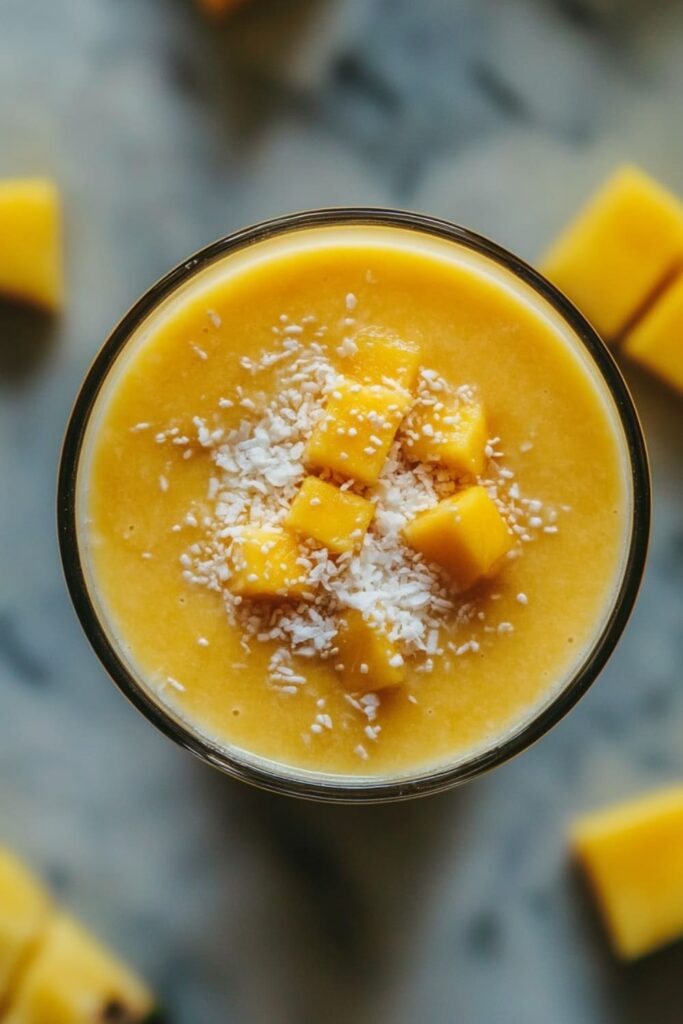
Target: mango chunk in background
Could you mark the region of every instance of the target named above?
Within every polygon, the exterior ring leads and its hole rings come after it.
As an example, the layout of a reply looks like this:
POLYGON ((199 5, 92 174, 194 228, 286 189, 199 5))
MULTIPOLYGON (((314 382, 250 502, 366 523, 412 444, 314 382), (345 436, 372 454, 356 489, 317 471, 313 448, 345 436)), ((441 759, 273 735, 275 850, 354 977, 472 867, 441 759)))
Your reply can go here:
POLYGON ((475 401, 470 403, 460 402, 438 402, 433 405, 416 404, 407 419, 402 449, 409 460, 416 462, 439 463, 451 469, 458 475, 480 475, 485 465, 485 450, 487 442, 487 423, 482 403, 475 401))
POLYGON ((50 896, 38 880, 10 853, 0 848, 0 1014, 3 1024, 91 1024, 118 1021, 122 1024, 142 1024, 154 1020, 154 1000, 148 988, 89 934, 67 916, 55 911, 50 896))
POLYGON ((683 787, 676 787, 646 796, 579 819, 571 830, 571 845, 590 881, 615 950, 623 958, 636 958, 683 936, 683 787))
POLYGON ((230 589, 237 595, 254 598, 297 597, 306 595, 311 591, 306 581, 306 571, 299 563, 301 551, 295 537, 286 530, 248 526, 244 527, 240 535, 233 542, 229 557, 232 576, 229 582, 230 589))
POLYGON ((328 399, 324 415, 313 431, 305 455, 306 464, 312 469, 326 469, 368 485, 375 483, 380 474, 401 421, 412 398, 404 391, 394 390, 378 385, 362 385, 353 379, 342 379, 328 399))
POLYGON ((473 486, 439 502, 435 507, 417 515, 403 530, 403 536, 408 545, 421 553, 426 559, 439 565, 449 573, 459 590, 466 590, 480 579, 492 575, 514 543, 514 539, 495 504, 483 486, 473 486))
POLYGON ((683 273, 677 276, 657 298, 651 307, 626 335, 623 342, 623 350, 632 358, 663 379, 667 383, 683 392, 683 273))
POLYGON ((396 647, 379 627, 369 623, 357 609, 349 609, 342 616, 336 642, 339 649, 335 657, 340 677, 345 688, 351 692, 361 694, 400 686, 406 677, 403 659, 396 647))
POLYGON ((309 475, 304 481, 290 508, 285 524, 289 529, 317 541, 334 553, 342 554, 359 548, 375 512, 375 505, 367 499, 309 475))
POLYGON ((356 347, 354 351, 344 358, 344 370, 348 375, 365 384, 377 384, 410 390, 415 386, 420 359, 420 348, 418 344, 404 339, 376 328, 366 328, 354 337, 351 348, 356 347))
POLYGON ((153 1009, 153 996, 143 983, 68 916, 60 914, 52 918, 32 958, 21 974, 3 1024, 92 1024, 96 1022, 119 1021, 123 1024, 142 1024, 149 1019, 153 1009))
POLYGON ((573 301, 607 341, 619 335, 667 277, 683 259, 683 205, 658 183, 634 167, 624 167, 616 173, 561 235, 541 262, 540 270, 573 301))
POLYGON ((63 306, 63 291, 62 238, 60 199, 56 186, 49 181, 40 179, 0 181, 0 293, 13 299, 34 304, 51 311, 57 311, 63 306))
POLYGON ((23 963, 28 952, 38 940, 47 923, 51 908, 51 901, 47 892, 19 860, 7 851, 0 849, 0 1006, 4 1005, 9 991, 15 979, 19 965, 23 963))

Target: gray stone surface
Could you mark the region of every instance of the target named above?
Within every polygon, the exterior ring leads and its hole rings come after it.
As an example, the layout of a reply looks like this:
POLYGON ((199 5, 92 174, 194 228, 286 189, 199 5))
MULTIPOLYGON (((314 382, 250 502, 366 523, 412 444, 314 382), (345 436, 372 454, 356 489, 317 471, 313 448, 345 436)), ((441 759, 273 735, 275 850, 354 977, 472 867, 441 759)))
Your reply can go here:
POLYGON ((106 678, 77 627, 60 574, 53 517, 55 470, 63 426, 82 375, 111 324, 156 277, 195 248, 256 218, 319 204, 395 204, 443 215, 477 228, 532 259, 595 184, 621 159, 634 159, 683 194, 683 8, 676 0, 260 0, 220 31, 204 23, 186 0, 0 0, 0 176, 51 172, 66 191, 69 281, 69 311, 56 323, 2 307, 0 321, 0 835, 52 878, 61 896, 104 936, 135 960, 162 991, 177 1024, 448 1024, 678 1023, 683 944, 627 969, 612 962, 590 907, 566 860, 565 827, 572 813, 683 775, 683 627, 683 402, 627 367, 652 452, 656 502, 652 555, 640 603, 617 654, 587 698, 552 734, 508 767, 457 792, 413 804, 361 810, 317 807, 270 797, 224 779, 173 747, 127 706, 106 678))

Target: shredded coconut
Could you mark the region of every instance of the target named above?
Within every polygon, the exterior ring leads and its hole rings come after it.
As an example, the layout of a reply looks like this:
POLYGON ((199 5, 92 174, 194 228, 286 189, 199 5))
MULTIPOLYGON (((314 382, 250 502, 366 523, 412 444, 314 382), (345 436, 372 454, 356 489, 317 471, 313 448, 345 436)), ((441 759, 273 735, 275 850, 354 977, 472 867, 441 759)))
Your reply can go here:
POLYGON ((174 689, 181 692, 185 692, 185 686, 175 678, 171 676, 167 676, 162 686, 169 685, 174 689))
MULTIPOLYGON (((229 621, 240 628, 242 648, 248 655, 255 642, 275 645, 268 667, 269 686, 287 696, 296 695, 306 684, 306 659, 334 659, 339 617, 346 609, 357 609, 367 621, 381 628, 398 650, 389 663, 398 668, 410 659, 418 672, 429 673, 446 646, 458 658, 481 651, 475 638, 447 643, 446 628, 467 631, 472 622, 490 636, 514 631, 512 622, 481 626, 486 617, 480 606, 455 592, 447 575, 401 541, 401 531, 411 518, 458 491, 460 485, 442 465, 406 461, 401 444, 410 428, 410 410, 390 451, 377 484, 371 491, 323 473, 345 491, 352 487, 375 502, 375 515, 359 550, 332 557, 326 549, 302 540, 300 564, 315 591, 311 599, 278 603, 258 602, 234 595, 230 589, 230 549, 246 526, 280 527, 306 474, 303 460, 307 441, 323 414, 327 397, 335 395, 341 378, 321 341, 302 342, 299 337, 315 318, 304 317, 301 324, 290 323, 287 314, 281 314, 277 346, 254 359, 244 356, 240 363, 253 377, 266 372, 271 376, 265 393, 236 387, 231 398, 220 397, 214 419, 194 417, 194 440, 172 427, 157 433, 154 441, 189 446, 182 456, 189 457, 197 444, 208 452, 211 464, 203 508, 188 511, 183 524, 193 528, 192 543, 180 558, 182 576, 191 584, 206 587, 221 595, 229 621), (237 408, 243 413, 235 427, 220 426, 220 410, 237 408)), ((519 557, 525 545, 542 533, 556 533, 557 512, 537 499, 524 497, 511 469, 506 465, 500 437, 491 437, 486 444, 487 467, 477 482, 484 486, 518 541, 508 557, 519 557)), ((429 368, 421 368, 413 405, 444 406, 444 402, 468 404, 477 400, 477 389, 468 383, 455 388, 429 368)), ((345 693, 349 705, 367 720, 366 737, 376 742, 380 726, 373 726, 381 700, 373 692, 357 698, 345 693)), ((319 707, 309 732, 317 736, 333 728, 332 718, 319 707)), ((367 454, 383 445, 380 435, 387 425, 378 418, 367 454)), ((345 338, 335 352, 349 356, 358 349, 352 338, 345 338)), ((350 292, 345 301, 347 311, 355 310, 357 298, 350 292)), ((159 476, 161 491, 168 490, 169 480, 159 476)), ((367 750, 360 744, 355 753, 367 759, 367 750)), ((209 310, 209 317, 217 328, 221 320, 209 310)), ((323 338, 326 328, 319 327, 313 338, 323 338)), ((150 426, 146 422, 130 429, 139 431, 150 426)), ((519 593, 516 601, 527 604, 526 595, 519 593)), ((209 641, 199 636, 196 643, 206 647, 209 641)), ((169 676, 168 685, 183 687, 169 676)))

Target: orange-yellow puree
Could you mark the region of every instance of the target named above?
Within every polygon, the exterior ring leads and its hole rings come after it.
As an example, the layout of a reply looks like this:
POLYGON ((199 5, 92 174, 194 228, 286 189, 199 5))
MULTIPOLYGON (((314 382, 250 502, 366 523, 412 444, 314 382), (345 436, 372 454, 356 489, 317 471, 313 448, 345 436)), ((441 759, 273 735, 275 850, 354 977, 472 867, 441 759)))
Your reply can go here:
MULTIPOLYGON (((281 252, 213 285, 208 293, 195 293, 162 320, 124 368, 96 421, 91 457, 84 470, 85 533, 94 588, 113 629, 151 687, 169 675, 183 682, 184 693, 166 689, 163 694, 198 731, 253 753, 297 767, 333 773, 392 775, 451 760, 511 729, 565 677, 595 633, 613 594, 628 520, 622 441, 588 370, 540 313, 478 272, 420 251, 365 243, 316 251, 281 252), (343 336, 344 298, 350 291, 357 297, 357 323, 378 324, 421 343, 424 362, 454 383, 477 384, 486 403, 492 432, 501 436, 507 465, 514 470, 524 494, 572 509, 560 515, 558 533, 525 546, 523 557, 511 563, 478 595, 489 622, 512 621, 515 632, 494 637, 471 625, 451 637, 459 643, 474 635, 481 643, 480 653, 436 658, 433 674, 410 674, 407 688, 382 701, 380 738, 374 743, 363 734, 364 720, 350 711, 332 667, 324 663, 306 663, 309 685, 296 696, 276 692, 266 684, 266 666, 273 649, 261 644, 247 658, 216 594, 183 581, 178 559, 198 531, 171 532, 193 502, 205 498, 211 467, 208 453, 198 447, 190 461, 182 458, 183 448, 154 444, 154 433, 174 423, 193 436, 192 417, 214 414, 220 397, 232 395, 236 385, 262 388, 239 363, 273 347, 272 327, 284 311, 294 323, 311 314, 328 327, 330 352, 343 336), (321 696, 336 726, 304 742, 321 696), (361 741, 370 753, 365 762, 353 750, 361 741), (150 431, 130 431, 140 421, 153 423, 150 431), (165 494, 158 485, 161 474, 170 482, 165 494), (193 344, 205 351, 208 359, 199 358, 193 344), (529 600, 524 606, 516 598, 521 591, 529 600)), ((222 413, 225 425, 235 425, 240 413, 231 409, 222 413)))

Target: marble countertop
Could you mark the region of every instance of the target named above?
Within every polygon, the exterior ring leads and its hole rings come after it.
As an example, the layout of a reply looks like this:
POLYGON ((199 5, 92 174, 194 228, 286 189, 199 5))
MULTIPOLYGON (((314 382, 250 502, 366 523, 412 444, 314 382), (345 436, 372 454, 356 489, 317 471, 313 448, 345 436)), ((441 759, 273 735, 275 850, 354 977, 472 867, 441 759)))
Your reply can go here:
POLYGON ((671 1024, 680 1021, 681 944, 629 968, 616 965, 566 856, 565 826, 572 813, 683 775, 683 623, 683 402, 631 367, 625 368, 644 422, 653 462, 655 510, 651 559, 641 598, 626 635, 600 680, 571 716, 531 750, 503 769, 456 792, 404 805, 359 809, 316 806, 269 796, 224 779, 163 739, 118 695, 82 637, 61 579, 54 529, 55 470, 63 427, 83 372, 114 321, 155 278, 197 247, 256 218, 322 204, 397 204, 448 217, 484 232, 532 260, 600 179, 623 159, 633 159, 683 194, 683 4, 659 0, 260 0, 221 30, 206 25, 186 0, 0 0, 0 176, 51 173, 66 196, 70 294, 67 314, 55 324, 28 312, 0 309, 0 842, 13 845, 48 876, 71 907, 142 969, 162 992, 177 1024, 417 1024, 577 1024, 671 1024))

